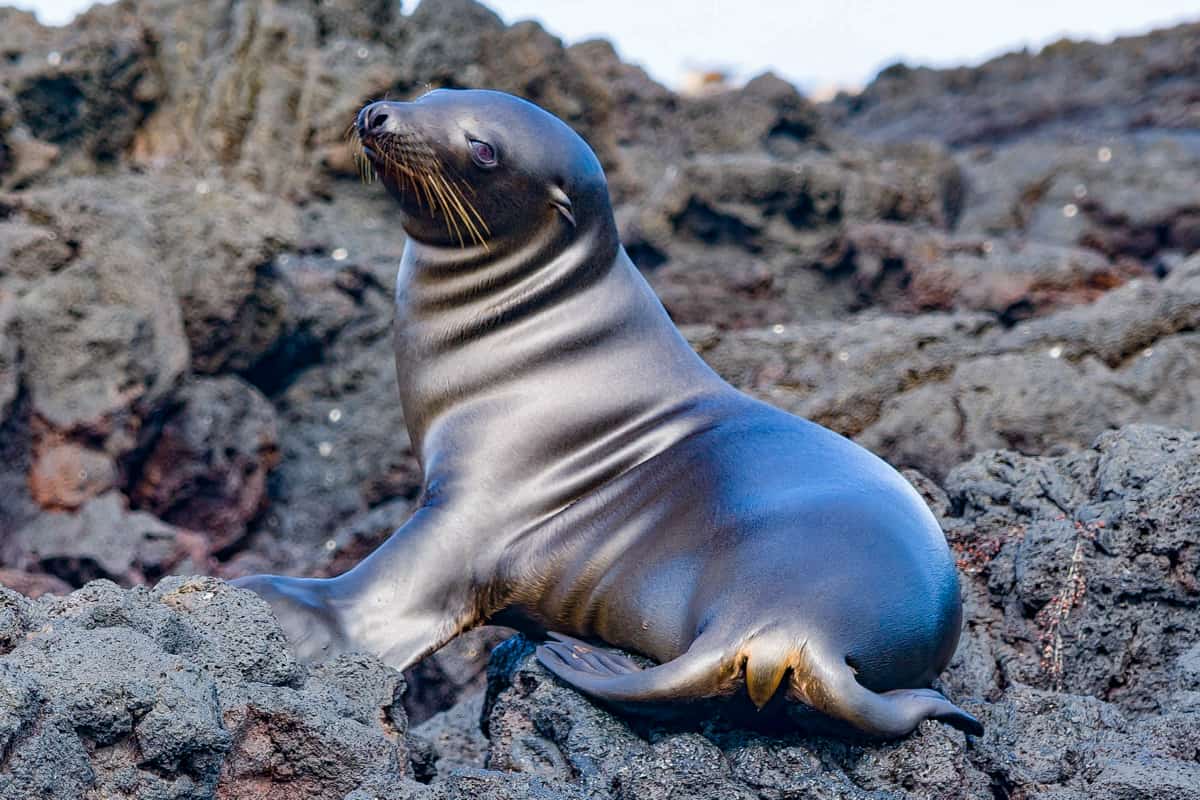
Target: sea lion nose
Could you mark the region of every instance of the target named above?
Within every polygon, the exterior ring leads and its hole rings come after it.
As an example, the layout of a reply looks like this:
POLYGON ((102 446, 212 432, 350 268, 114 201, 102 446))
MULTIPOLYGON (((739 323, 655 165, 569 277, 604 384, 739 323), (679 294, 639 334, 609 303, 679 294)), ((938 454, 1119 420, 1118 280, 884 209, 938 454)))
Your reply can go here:
POLYGON ((390 104, 384 101, 377 101, 367 105, 360 110, 356 122, 360 135, 377 134, 385 130, 385 126, 391 114, 390 104))

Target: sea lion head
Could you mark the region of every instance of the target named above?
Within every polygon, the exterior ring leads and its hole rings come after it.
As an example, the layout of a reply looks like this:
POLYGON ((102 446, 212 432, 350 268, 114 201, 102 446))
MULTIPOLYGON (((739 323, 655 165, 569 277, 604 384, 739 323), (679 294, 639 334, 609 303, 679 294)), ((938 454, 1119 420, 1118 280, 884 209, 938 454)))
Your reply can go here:
POLYGON ((359 112, 354 128, 366 162, 400 204, 407 235, 425 244, 464 247, 481 245, 528 233, 530 229, 554 224, 565 231, 612 221, 606 181, 597 157, 583 139, 561 120, 526 100, 498 91, 438 89, 409 102, 382 101, 370 103, 359 112))

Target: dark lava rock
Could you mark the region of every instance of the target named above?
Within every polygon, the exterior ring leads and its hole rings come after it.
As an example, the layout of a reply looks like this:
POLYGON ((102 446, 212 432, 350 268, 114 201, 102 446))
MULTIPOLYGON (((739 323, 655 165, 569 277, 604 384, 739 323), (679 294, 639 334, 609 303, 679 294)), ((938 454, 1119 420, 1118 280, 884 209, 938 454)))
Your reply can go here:
POLYGON ((19 346, 15 328, 16 305, 15 298, 10 294, 0 290, 0 424, 4 423, 9 417, 19 389, 19 346))
POLYGON ((1026 51, 1004 54, 978 67, 939 70, 896 65, 884 70, 860 95, 839 97, 828 111, 842 125, 860 136, 896 141, 929 138, 961 144, 1002 140, 1044 129, 1121 132, 1144 128, 1187 130, 1200 126, 1200 115, 1192 91, 1200 73, 1200 24, 1192 23, 1143 35, 1118 38, 1111 44, 1062 40, 1033 53, 1026 51))
POLYGON ((891 220, 945 228, 957 213, 960 175, 954 163, 938 147, 892 147, 887 153, 853 149, 835 154, 810 150, 786 160, 760 155, 702 156, 669 167, 644 201, 621 214, 624 241, 678 324, 701 323, 737 328, 828 318, 856 306, 855 287, 838 277, 851 248, 845 236, 846 223, 891 220))
POLYGON ((934 310, 990 311, 1008 323, 1045 313, 1057 307, 1089 303, 1132 278, 1148 274, 1143 265, 1131 259, 1112 261, 1094 250, 1043 244, 1039 242, 964 236, 956 236, 889 223, 850 225, 846 233, 854 281, 865 304, 897 312, 918 312, 934 310))
POLYGON ((142 418, 158 409, 180 380, 190 360, 197 370, 247 369, 272 347, 282 325, 259 270, 287 234, 291 213, 261 196, 202 181, 165 181, 129 176, 119 179, 85 179, 11 197, 17 215, 36 222, 71 249, 68 264, 42 263, 43 274, 19 294, 17 316, 34 413, 57 431, 106 437, 105 449, 117 456, 135 447, 142 418))
POLYGON ((1195 402, 1198 340, 1194 330, 1200 323, 1200 258, 1194 257, 1176 267, 1166 278, 1140 277, 1110 291, 1091 304, 1066 307, 1007 329, 991 315, 962 313, 901 316, 861 315, 849 321, 777 326, 766 330, 722 331, 706 326, 684 330, 694 346, 727 380, 761 398, 848 435, 901 467, 914 467, 940 480, 957 462, 990 448, 1011 448, 1030 454, 1081 447, 1105 430, 1140 421, 1200 428, 1195 402))
POLYGON ((226 6, 175 0, 142 0, 125 6, 147 20, 158 43, 161 98, 139 132, 128 160, 150 168, 183 164, 202 173, 216 167, 225 175, 275 196, 296 199, 309 196, 317 186, 323 162, 321 153, 342 140, 348 119, 364 100, 389 88, 395 65, 395 4, 342 4, 245 2, 226 6))
MULTIPOLYGON (((295 569, 312 570, 320 568, 328 555, 339 548, 332 537, 339 526, 389 500, 414 498, 419 488, 419 472, 408 441, 396 385, 394 359, 387 322, 365 326, 340 338, 334 352, 340 355, 301 374, 279 399, 281 463, 272 476, 273 509, 263 521, 262 530, 289 554, 283 559, 295 569)), ((395 528, 407 517, 393 508, 395 528)))
POLYGON ((139 506, 171 524, 209 535, 213 551, 225 550, 246 534, 247 526, 267 504, 266 486, 268 473, 278 461, 278 433, 274 408, 254 387, 235 377, 198 379, 178 394, 179 409, 167 419, 141 469, 139 478, 130 496, 139 506))
MULTIPOLYGON (((0 48, 5 53, 6 65, 0 73, 0 84, 15 100, 20 134, 53 149, 51 161, 61 161, 61 172, 95 171, 96 165, 116 161, 133 141, 136 130, 160 96, 161 88, 155 62, 153 36, 143 18, 124 6, 88 12, 70 26, 43 27, 28 14, 4 8, 0 48)), ((18 183, 30 177, 30 166, 17 159, 18 183)))
POLYGON ((953 463, 985 449, 1003 447, 1031 454, 1057 451, 1082 446, 1104 430, 1139 421, 1198 428, 1196 397, 1200 339, 1192 331, 1200 301, 1200 259, 1194 257, 1161 282, 1142 278, 1112 291, 1093 304, 1064 309, 1007 331, 994 331, 979 354, 947 365, 946 375, 913 386, 883 404, 877 421, 857 435, 858 441, 904 465, 910 465, 940 478, 953 463))
POLYGON ((680 124, 676 131, 684 140, 688 156, 702 153, 759 152, 789 158, 815 146, 822 147, 824 123, 816 107, 791 84, 772 73, 765 73, 750 80, 743 87, 683 98, 680 104, 680 124))
POLYGON ((118 280, 129 302, 150 310, 150 290, 158 293, 159 315, 168 316, 170 325, 183 324, 193 367, 200 372, 247 369, 271 348, 279 334, 281 312, 270 274, 261 274, 275 254, 296 238, 296 209, 239 185, 211 179, 165 179, 132 176, 81 179, 13 196, 14 204, 24 218, 38 220, 71 246, 76 260, 58 276, 94 273, 115 291, 118 280))
POLYGON ((99 232, 93 248, 66 267, 47 275, 18 296, 16 316, 23 359, 24 382, 30 394, 33 412, 52 429, 66 433, 82 432, 108 441, 104 448, 114 455, 129 451, 136 442, 141 416, 157 406, 171 391, 187 367, 188 351, 179 308, 167 283, 140 247, 99 232))
POLYGON ((19 185, 67 173, 96 172, 96 165, 118 162, 156 171, 182 168, 204 174, 216 166, 224 176, 277 196, 303 200, 325 189, 326 170, 345 171, 349 165, 343 141, 347 123, 366 100, 384 95, 410 96, 433 86, 484 86, 518 92, 551 109, 585 132, 610 164, 616 164, 606 116, 612 104, 603 84, 576 66, 560 42, 533 22, 507 27, 490 11, 471 0, 430 0, 405 17, 396 3, 240 3, 228 6, 170 0, 129 0, 89 12, 71 26, 48 29, 21 12, 8 12, 2 44, 9 63, 0 84, 12 97, 11 150, 30 140, 52 150, 38 162, 36 148, 21 147, 8 171, 21 175, 19 185))
POLYGON ((885 70, 860 95, 840 97, 824 109, 827 119, 842 130, 872 141, 895 142, 930 139, 956 147, 968 188, 961 226, 972 233, 1012 233, 1059 245, 1084 245, 1106 254, 1151 258, 1164 251, 1195 252, 1200 245, 1196 235, 1197 200, 1193 180, 1200 156, 1193 137, 1199 118, 1194 96, 1200 50, 1200 25, 1193 23, 1103 44, 1060 41, 1036 53, 1010 53, 977 67, 944 70, 912 69, 899 65, 885 70))
MULTIPOLYGON (((433 715, 423 722, 413 725, 410 738, 427 753, 426 775, 431 781, 435 775, 445 775, 457 768, 484 768, 489 743, 479 726, 484 706, 485 692, 481 689, 468 693, 464 693, 452 707, 433 715)), ((414 752, 414 767, 417 758, 414 752)))
POLYGON ((9 418, 0 422, 0 497, 4 498, 0 506, 0 543, 8 539, 42 510, 34 500, 30 492, 29 475, 33 461, 33 434, 31 429, 28 394, 21 396, 9 418))
POLYGON ((69 262, 74 256, 72 245, 62 239, 55 230, 43 224, 33 224, 15 219, 10 219, 0 223, 0 276, 7 278, 35 279, 44 274, 55 272, 69 262))
POLYGON ((250 593, 204 578, 171 578, 154 589, 123 590, 101 581, 65 597, 34 601, 0 590, 0 752, 0 798, 90 798, 343 798, 357 791, 360 797, 407 797, 421 786, 411 782, 405 740, 407 725, 399 700, 405 686, 400 676, 369 657, 344 656, 307 671, 296 663, 265 604, 250 593))
POLYGON ((469 697, 482 693, 486 683, 486 668, 489 656, 493 648, 513 634, 510 629, 496 626, 482 626, 462 634, 406 672, 410 692, 405 698, 405 707, 413 724, 423 723, 435 716, 452 708, 462 697, 469 697))
POLYGON ((1162 254, 1174 252, 1190 254, 1200 247, 1195 235, 1196 191, 1190 178, 1200 166, 1200 152, 1185 135, 1167 134, 1073 139, 1065 142, 1022 139, 1006 145, 959 155, 970 190, 960 224, 962 231, 1012 235, 1053 244, 1089 247, 1111 257, 1127 256, 1152 262, 1162 254))
POLYGON ((912 69, 899 65, 885 70, 860 95, 840 97, 824 109, 827 120, 843 131, 878 142, 940 141, 956 148, 967 188, 961 226, 968 233, 1012 234, 1056 245, 1082 245, 1108 255, 1152 259, 1169 252, 1194 253, 1199 247, 1194 176, 1200 161, 1194 135, 1199 118, 1194 96, 1200 58, 1200 24, 1193 23, 1102 44, 1060 41, 1036 53, 1010 53, 976 67, 944 70, 912 69))
POLYGON ((97 577, 131 583, 143 583, 185 565, 194 569, 207 567, 207 548, 196 549, 201 541, 198 536, 171 526, 151 514, 128 510, 125 497, 118 492, 112 491, 87 501, 75 512, 53 511, 43 512, 5 541, 0 552, 4 563, 24 570, 37 569, 77 585, 97 577))
POLYGON ((982 454, 952 471, 945 482, 952 512, 945 521, 948 535, 972 579, 968 585, 974 601, 970 626, 988 631, 1004 680, 1099 697, 1130 712, 1159 714, 1194 706, 1200 691, 1200 677, 1179 666, 1191 658, 1200 630, 1200 435, 1179 430, 1137 425, 1101 435, 1091 449, 1058 457, 1025 457, 1009 452, 982 454))
MULTIPOLYGON (((832 322, 776 326, 766 330, 723 331, 707 326, 684 327, 684 333, 695 348, 716 371, 732 384, 780 407, 824 424, 846 435, 857 435, 877 420, 883 404, 893 396, 948 375, 958 363, 979 353, 996 324, 990 315, 958 313, 952 314, 930 314, 911 317, 864 315, 846 323, 832 322)), ((946 470, 958 459, 949 459, 946 470)))

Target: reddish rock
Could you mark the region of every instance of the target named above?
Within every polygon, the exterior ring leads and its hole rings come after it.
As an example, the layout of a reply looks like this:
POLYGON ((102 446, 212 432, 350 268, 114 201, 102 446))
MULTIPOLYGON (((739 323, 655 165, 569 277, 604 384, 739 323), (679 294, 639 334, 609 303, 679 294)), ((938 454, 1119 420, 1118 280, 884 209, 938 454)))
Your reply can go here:
POLYGON ((939 310, 990 311, 1012 319, 1038 315, 1061 306, 1089 303, 1132 278, 1146 274, 1146 268, 1132 259, 1110 258, 1087 249, 983 236, 959 236, 887 223, 848 225, 846 239, 855 282, 865 303, 904 313, 939 310))
POLYGON ((50 510, 74 510, 90 499, 107 491, 115 486, 118 476, 116 467, 111 458, 104 454, 73 443, 59 443, 42 449, 38 454, 29 477, 30 490, 36 502, 43 508, 50 510))
POLYGON ((278 461, 276 415, 270 403, 253 386, 233 376, 213 379, 199 379, 182 390, 182 407, 169 418, 146 461, 131 495, 135 503, 172 524, 209 535, 213 550, 222 550, 237 542, 246 533, 247 525, 265 507, 267 474, 278 461))

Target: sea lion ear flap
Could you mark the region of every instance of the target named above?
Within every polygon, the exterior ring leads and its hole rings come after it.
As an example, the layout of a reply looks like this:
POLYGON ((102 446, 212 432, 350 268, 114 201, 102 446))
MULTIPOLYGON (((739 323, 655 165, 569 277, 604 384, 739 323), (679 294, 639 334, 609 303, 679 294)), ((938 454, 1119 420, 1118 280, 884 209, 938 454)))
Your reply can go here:
POLYGON ((550 202, 565 219, 569 222, 572 227, 576 227, 576 220, 574 215, 572 202, 563 188, 559 184, 555 184, 550 187, 550 202))

